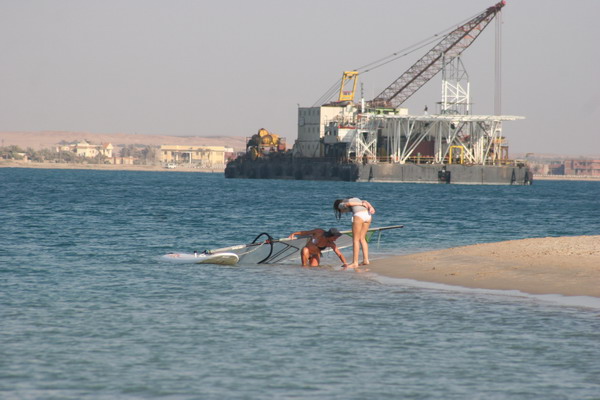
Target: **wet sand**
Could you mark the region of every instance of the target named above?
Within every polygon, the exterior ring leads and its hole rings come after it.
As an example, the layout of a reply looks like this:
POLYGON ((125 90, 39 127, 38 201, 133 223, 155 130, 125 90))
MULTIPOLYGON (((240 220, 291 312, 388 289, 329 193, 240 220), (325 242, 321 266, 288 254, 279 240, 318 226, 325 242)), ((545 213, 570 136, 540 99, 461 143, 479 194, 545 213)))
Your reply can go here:
POLYGON ((383 276, 474 288, 502 290, 515 290, 532 294, 558 294, 570 296, 587 296, 600 297, 600 235, 594 236, 559 237, 537 238, 467 246, 394 257, 372 260, 370 270, 383 276))

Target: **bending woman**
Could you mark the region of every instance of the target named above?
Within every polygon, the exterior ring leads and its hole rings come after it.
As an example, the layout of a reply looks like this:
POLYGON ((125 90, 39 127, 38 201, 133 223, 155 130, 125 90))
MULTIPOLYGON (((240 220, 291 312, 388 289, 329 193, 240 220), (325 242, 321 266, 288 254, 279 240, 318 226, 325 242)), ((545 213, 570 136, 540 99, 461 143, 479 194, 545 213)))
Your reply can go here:
POLYGON ((319 266, 322 253, 320 253, 328 247, 330 247, 340 259, 343 263, 343 267, 347 267, 347 263, 344 256, 334 242, 342 235, 336 228, 332 228, 327 231, 320 229, 316 229, 305 231, 294 232, 289 237, 290 239, 294 239, 298 236, 311 236, 310 240, 307 243, 301 250, 301 255, 302 265, 305 267, 314 267, 319 266))
POLYGON ((359 253, 361 248, 363 255, 363 261, 361 265, 366 265, 370 264, 369 255, 368 243, 366 239, 366 235, 371 224, 372 216, 375 212, 374 207, 367 201, 356 198, 350 198, 348 199, 339 199, 335 201, 333 206, 337 219, 341 218, 342 213, 352 212, 353 256, 353 262, 347 268, 359 269, 359 253))

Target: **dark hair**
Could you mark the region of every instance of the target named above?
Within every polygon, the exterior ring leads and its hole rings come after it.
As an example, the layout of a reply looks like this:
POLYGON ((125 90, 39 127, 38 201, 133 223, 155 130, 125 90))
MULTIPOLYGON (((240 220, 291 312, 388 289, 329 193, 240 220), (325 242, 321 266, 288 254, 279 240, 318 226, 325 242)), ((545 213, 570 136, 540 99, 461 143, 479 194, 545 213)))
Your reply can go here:
POLYGON ((339 206, 343 201, 343 199, 338 199, 334 201, 333 207, 335 215, 338 220, 341 219, 341 214, 342 214, 340 209, 339 206))
POLYGON ((334 228, 331 228, 323 234, 326 237, 338 237, 342 235, 338 229, 334 228))

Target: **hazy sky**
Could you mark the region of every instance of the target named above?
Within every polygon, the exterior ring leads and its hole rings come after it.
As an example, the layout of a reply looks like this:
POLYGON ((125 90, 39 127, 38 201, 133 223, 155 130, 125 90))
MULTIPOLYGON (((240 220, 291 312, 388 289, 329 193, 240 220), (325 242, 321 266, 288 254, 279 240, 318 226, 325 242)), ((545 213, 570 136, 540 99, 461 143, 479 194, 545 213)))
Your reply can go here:
MULTIPOLYGON (((470 18, 496 2, 492 0, 342 0, 261 0, 249 1, 149 0, 0 0, 0 131, 66 130, 99 133, 130 133, 213 136, 217 135, 250 136, 262 127, 287 137, 290 145, 297 136, 297 106, 311 106, 341 77, 342 71, 354 69, 405 48, 470 18)), ((502 14, 502 114, 526 116, 526 120, 505 123, 504 130, 512 152, 559 153, 575 155, 600 154, 600 0, 508 0, 502 14)), ((462 57, 470 77, 474 114, 492 114, 494 93, 494 43, 495 25, 493 21, 462 57)), ((427 52, 428 48, 361 76, 365 97, 370 100, 427 52)), ((441 81, 439 74, 405 104, 411 113, 420 114, 426 104, 432 112, 440 99, 441 81)))

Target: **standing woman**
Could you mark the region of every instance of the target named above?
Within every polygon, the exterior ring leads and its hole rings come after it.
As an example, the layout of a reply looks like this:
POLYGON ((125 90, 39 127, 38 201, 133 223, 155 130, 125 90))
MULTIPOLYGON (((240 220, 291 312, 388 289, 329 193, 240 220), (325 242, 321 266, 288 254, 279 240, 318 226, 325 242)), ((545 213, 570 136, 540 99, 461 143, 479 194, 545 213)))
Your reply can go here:
POLYGON ((360 249, 362 249, 363 257, 363 261, 361 265, 369 265, 369 254, 368 243, 366 239, 366 235, 370 226, 372 218, 371 215, 375 213, 374 207, 367 201, 356 198, 350 198, 348 199, 339 199, 335 201, 333 207, 337 218, 340 219, 342 213, 352 212, 353 257, 353 262, 346 268, 353 268, 357 270, 359 266, 358 262, 360 249))

